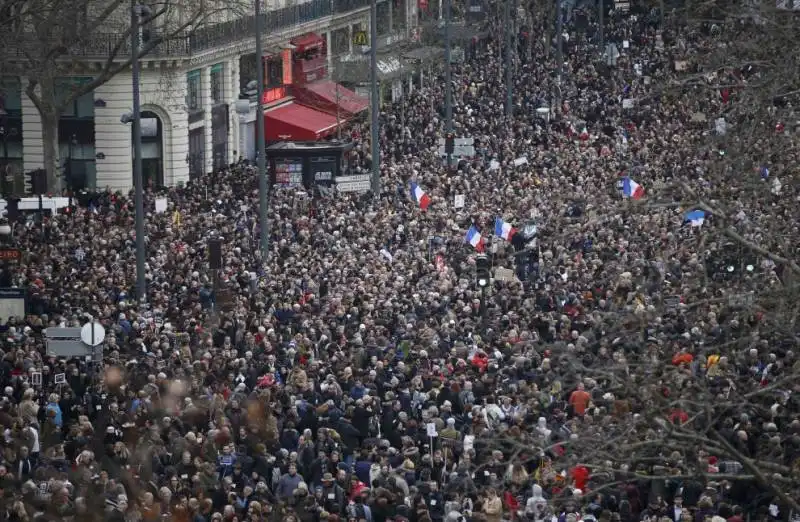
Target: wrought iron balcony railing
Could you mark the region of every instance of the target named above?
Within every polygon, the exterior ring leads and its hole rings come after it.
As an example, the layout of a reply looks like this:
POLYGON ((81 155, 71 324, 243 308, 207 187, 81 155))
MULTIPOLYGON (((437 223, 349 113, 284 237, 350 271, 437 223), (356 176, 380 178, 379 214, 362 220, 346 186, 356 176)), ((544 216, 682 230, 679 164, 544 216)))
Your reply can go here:
MULTIPOLYGON (((255 30, 255 15, 250 15, 231 21, 200 28, 184 35, 174 35, 161 42, 146 55, 152 58, 184 58, 217 47, 236 42, 253 34, 255 30)), ((313 0, 306 3, 272 10, 262 15, 262 26, 266 35, 333 15, 340 15, 369 7, 370 0, 313 0)), ((107 58, 112 54, 121 59, 130 56, 130 43, 118 33, 108 34, 101 33, 85 38, 80 38, 64 45, 66 56, 78 58, 107 58)), ((14 42, 4 42, 4 52, 24 56, 27 51, 36 54, 36 46, 41 47, 41 43, 32 34, 31 38, 16 38, 14 42)))

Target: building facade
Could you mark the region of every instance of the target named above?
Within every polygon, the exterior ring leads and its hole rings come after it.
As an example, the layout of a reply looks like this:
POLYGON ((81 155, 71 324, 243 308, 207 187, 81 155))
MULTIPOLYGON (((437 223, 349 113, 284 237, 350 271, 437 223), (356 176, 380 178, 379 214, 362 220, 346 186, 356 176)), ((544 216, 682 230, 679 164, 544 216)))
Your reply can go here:
MULTIPOLYGON (((255 80, 254 21, 252 16, 199 29, 184 41, 171 41, 143 58, 140 81, 143 144, 142 149, 144 186, 172 186, 182 184, 201 174, 244 158, 253 158, 255 149, 255 124, 261 124, 254 97, 247 112, 242 111, 243 90, 255 80)), ((319 90, 332 66, 335 54, 352 52, 354 35, 369 28, 369 0, 313 0, 288 6, 278 2, 268 3, 263 55, 267 66, 264 121, 278 134, 267 139, 308 139, 305 131, 323 123, 310 123, 296 131, 280 126, 280 119, 314 118, 308 111, 320 112, 319 120, 336 122, 366 107, 355 109, 347 103, 352 95, 347 89, 336 86, 335 100, 329 92, 316 96, 312 91, 319 90), (277 56, 284 63, 271 68, 269 59, 277 56), (303 47, 316 46, 326 52, 312 56, 313 49, 303 47), (308 69, 313 62, 321 76, 308 69), (296 63, 297 57, 309 55, 296 63)), ((76 101, 62 116, 59 125, 59 156, 72 188, 126 190, 132 188, 132 133, 130 125, 121 122, 121 116, 132 111, 132 73, 125 71, 76 101)), ((26 77, 0 77, 0 166, 7 173, 21 173, 44 167, 42 127, 38 111, 25 93, 26 77)), ((416 9, 415 0, 380 0, 378 16, 393 18, 388 28, 396 33, 400 23, 410 33, 416 9)), ((103 44, 83 55, 85 60, 103 61, 103 44)), ((66 89, 72 83, 92 80, 90 76, 75 76, 62 79, 66 89)), ((330 134, 330 124, 315 133, 318 139, 330 134)))

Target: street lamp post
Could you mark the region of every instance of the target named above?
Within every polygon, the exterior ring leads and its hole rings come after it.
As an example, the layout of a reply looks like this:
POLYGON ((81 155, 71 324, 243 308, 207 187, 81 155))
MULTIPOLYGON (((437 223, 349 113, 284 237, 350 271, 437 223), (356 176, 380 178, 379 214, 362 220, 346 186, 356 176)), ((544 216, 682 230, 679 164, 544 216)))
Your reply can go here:
POLYGON ((372 167, 371 189, 376 199, 380 197, 380 155, 379 132, 379 116, 380 106, 377 64, 377 0, 371 0, 370 15, 370 57, 371 103, 371 145, 372 167))
POLYGON ((563 69, 563 17, 562 4, 561 0, 557 0, 557 52, 556 56, 557 64, 557 103, 558 111, 560 114, 561 106, 561 92, 563 69))
MULTIPOLYGON (((445 25, 444 29, 445 45, 445 105, 446 133, 450 135, 453 131, 452 83, 451 56, 451 27, 452 9, 451 0, 444 0, 445 4, 445 25)), ((446 161, 448 170, 452 163, 452 154, 447 153, 446 161)))
POLYGON ((512 48, 514 35, 513 35, 511 14, 512 0, 505 0, 504 10, 505 40, 505 48, 506 76, 505 80, 506 94, 505 114, 509 118, 513 117, 513 63, 512 48))
POLYGON ((264 110, 263 106, 264 80, 265 67, 263 57, 262 37, 261 0, 255 0, 255 38, 257 69, 257 108, 255 130, 255 136, 257 144, 257 164, 259 183, 259 207, 260 241, 262 263, 266 262, 268 253, 269 243, 268 210, 268 186, 266 170, 265 131, 264 110))
POLYGON ((135 193, 135 221, 136 243, 136 289, 137 299, 141 302, 146 302, 145 255, 145 247, 143 191, 141 117, 139 52, 140 40, 140 19, 150 11, 147 7, 137 4, 137 0, 131 0, 131 27, 132 79, 133 105, 132 117, 134 156, 133 173, 135 193))

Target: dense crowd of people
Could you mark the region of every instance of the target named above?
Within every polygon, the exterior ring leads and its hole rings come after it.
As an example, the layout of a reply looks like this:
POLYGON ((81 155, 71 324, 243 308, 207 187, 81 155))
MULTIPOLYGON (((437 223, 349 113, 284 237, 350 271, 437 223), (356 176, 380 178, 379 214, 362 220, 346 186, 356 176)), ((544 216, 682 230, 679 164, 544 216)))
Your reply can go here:
MULTIPOLYGON (((321 196, 309 190, 277 188, 270 194, 270 256, 260 259, 257 186, 254 169, 243 162, 182 187, 148 192, 145 208, 167 196, 168 211, 147 214, 147 304, 135 300, 133 201, 122 194, 97 193, 90 206, 47 218, 43 226, 15 223, 10 241, 26 253, 23 262, 5 267, 28 294, 28 317, 3 317, 0 365, 0 520, 146 521, 443 522, 477 521, 588 522, 789 520, 797 504, 800 463, 797 334, 790 296, 782 295, 796 250, 798 187, 784 158, 756 172, 728 173, 724 149, 709 146, 714 119, 736 111, 736 88, 689 88, 683 97, 663 88, 695 66, 718 34, 691 27, 664 29, 648 17, 615 15, 605 21, 605 40, 620 49, 612 64, 600 56, 593 17, 577 14, 565 25, 564 72, 556 104, 555 51, 544 41, 521 41, 514 69, 514 118, 504 116, 505 90, 497 40, 491 38, 453 72, 455 134, 475 139, 476 155, 447 170, 436 152, 444 130, 444 82, 434 80, 381 113, 382 193, 321 196), (107 329, 103 362, 47 356, 43 338, 45 327, 81 326, 94 317, 107 329), (471 225, 481 233, 496 277, 483 292, 475 284, 476 249, 464 239, 471 225), (207 249, 211 237, 223 238, 222 271, 209 271, 207 249), (493 233, 498 216, 518 229, 509 242, 493 233), (431 201, 424 211, 409 188, 413 181, 431 201), (464 208, 453 207, 456 195, 464 195, 464 208), (645 195, 627 190, 632 179, 645 195)), ((370 167, 368 128, 354 128, 352 165, 366 173, 370 167)), ((764 115, 767 140, 791 141, 781 122, 783 107, 764 115)), ((546 20, 532 20, 527 35, 548 34, 546 20)), ((740 21, 733 37, 746 38, 752 27, 740 21)))

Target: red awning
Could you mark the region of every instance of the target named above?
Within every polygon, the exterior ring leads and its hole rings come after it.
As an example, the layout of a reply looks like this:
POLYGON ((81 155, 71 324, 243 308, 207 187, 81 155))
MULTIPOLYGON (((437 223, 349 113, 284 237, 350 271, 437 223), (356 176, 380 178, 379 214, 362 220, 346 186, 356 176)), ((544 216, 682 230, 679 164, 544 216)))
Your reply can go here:
POLYGON ((295 51, 301 53, 305 51, 320 48, 324 45, 324 41, 317 33, 310 32, 303 35, 295 37, 290 40, 291 45, 295 46, 295 51))
POLYGON ((290 102, 264 111, 265 136, 267 141, 315 141, 327 137, 337 129, 337 117, 293 102, 290 102))
POLYGON ((293 86, 293 94, 300 101, 316 108, 335 114, 339 105, 338 111, 342 117, 348 118, 367 109, 369 105, 369 100, 346 88, 341 86, 330 80, 322 80, 302 85, 293 86))

